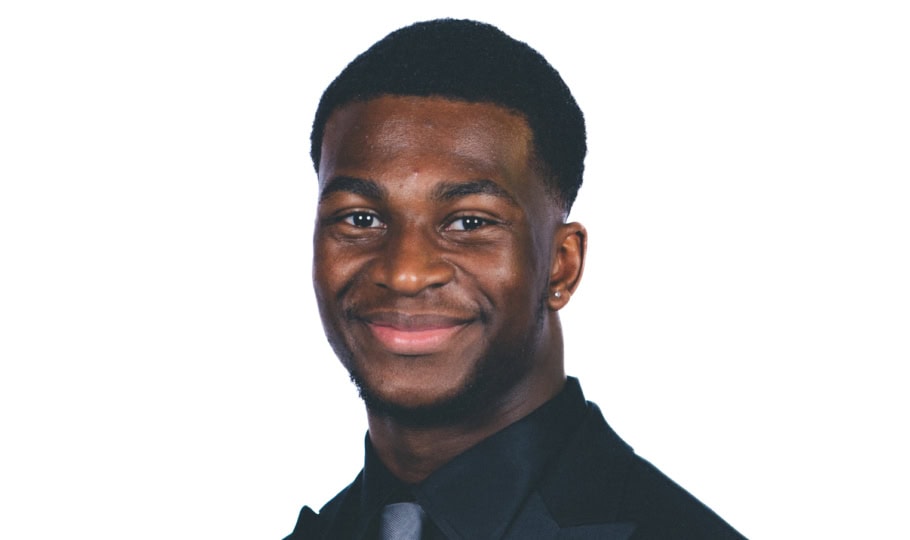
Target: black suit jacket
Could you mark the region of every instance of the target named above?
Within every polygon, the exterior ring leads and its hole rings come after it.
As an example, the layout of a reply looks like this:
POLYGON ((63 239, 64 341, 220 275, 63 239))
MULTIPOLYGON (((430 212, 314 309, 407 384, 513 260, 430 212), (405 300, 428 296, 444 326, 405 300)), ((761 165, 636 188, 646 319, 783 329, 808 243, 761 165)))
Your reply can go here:
MULTIPOLYGON (((596 405, 588 403, 584 418, 518 511, 504 538, 508 540, 530 539, 551 540, 585 539, 612 540, 655 540, 660 539, 697 540, 719 540, 744 538, 712 511, 646 461, 639 457, 608 425, 596 405)), ((302 510, 295 530, 286 540, 336 539, 330 535, 339 510, 348 498, 360 496, 360 475, 354 482, 323 507, 318 517, 308 506, 302 510)))

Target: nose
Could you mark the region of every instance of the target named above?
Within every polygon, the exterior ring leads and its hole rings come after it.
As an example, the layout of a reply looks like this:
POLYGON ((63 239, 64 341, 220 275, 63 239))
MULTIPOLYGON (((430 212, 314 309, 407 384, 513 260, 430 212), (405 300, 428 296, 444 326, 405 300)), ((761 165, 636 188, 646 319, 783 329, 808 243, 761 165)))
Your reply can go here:
POLYGON ((406 296, 415 296, 426 289, 443 286, 454 278, 454 268, 442 255, 440 248, 435 243, 428 232, 420 230, 415 227, 408 227, 388 235, 382 247, 382 252, 374 265, 373 280, 375 284, 406 296))

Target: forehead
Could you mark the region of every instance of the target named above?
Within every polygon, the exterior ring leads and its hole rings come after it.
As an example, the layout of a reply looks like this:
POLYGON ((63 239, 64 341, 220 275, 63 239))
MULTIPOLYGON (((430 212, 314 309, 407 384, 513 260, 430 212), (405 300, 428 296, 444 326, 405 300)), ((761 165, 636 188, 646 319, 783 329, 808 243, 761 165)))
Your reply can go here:
POLYGON ((383 96, 366 101, 350 103, 333 112, 327 123, 322 144, 322 158, 320 164, 320 182, 340 171, 368 169, 372 176, 380 172, 409 176, 426 168, 449 168, 460 175, 505 179, 518 175, 526 178, 531 158, 531 132, 523 117, 503 107, 488 103, 473 103, 433 97, 383 96))

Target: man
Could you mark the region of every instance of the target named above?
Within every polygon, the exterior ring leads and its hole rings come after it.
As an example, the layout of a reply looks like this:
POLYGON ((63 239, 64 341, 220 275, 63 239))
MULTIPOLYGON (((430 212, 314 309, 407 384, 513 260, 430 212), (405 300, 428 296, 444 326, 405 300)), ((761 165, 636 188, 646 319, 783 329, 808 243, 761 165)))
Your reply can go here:
POLYGON ((559 312, 579 285, 586 249, 586 229, 565 220, 581 184, 586 147, 583 115, 561 77, 537 52, 491 26, 470 21, 442 20, 416 24, 392 33, 353 61, 324 92, 312 130, 312 153, 320 188, 314 243, 314 284, 326 335, 365 400, 369 423, 364 471, 317 514, 305 506, 290 539, 459 538, 595 538, 599 539, 742 538, 730 526, 633 452, 607 425, 596 406, 585 401, 577 380, 565 378, 559 312))

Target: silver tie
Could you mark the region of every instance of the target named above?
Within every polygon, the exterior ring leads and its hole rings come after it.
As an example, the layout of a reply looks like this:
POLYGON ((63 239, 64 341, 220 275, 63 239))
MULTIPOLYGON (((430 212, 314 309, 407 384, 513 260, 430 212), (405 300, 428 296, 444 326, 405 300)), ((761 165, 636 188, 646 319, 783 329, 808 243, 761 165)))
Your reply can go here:
POLYGON ((419 504, 411 502, 403 502, 386 505, 382 511, 380 525, 380 540, 420 540, 423 521, 426 515, 419 504))

